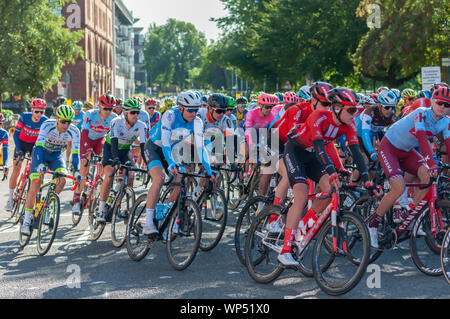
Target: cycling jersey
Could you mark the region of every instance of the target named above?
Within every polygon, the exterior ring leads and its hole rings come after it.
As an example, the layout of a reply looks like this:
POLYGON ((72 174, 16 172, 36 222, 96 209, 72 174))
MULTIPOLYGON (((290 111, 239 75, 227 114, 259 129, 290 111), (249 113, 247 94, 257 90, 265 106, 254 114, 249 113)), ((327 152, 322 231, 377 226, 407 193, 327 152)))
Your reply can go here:
POLYGON ((3 166, 7 166, 8 157, 8 153, 9 141, 8 133, 5 129, 1 128, 0 131, 0 144, 2 144, 3 152, 3 166))
POLYGON ((85 112, 81 111, 80 114, 76 115, 75 116, 72 122, 81 132, 82 128, 82 127, 84 115, 85 112))
POLYGON ((279 120, 284 114, 286 110, 285 111, 284 104, 280 104, 273 107, 272 112, 275 116, 275 117, 271 123, 269 124, 269 128, 272 128, 275 122, 279 120))
POLYGON ((118 150, 129 150, 134 141, 139 138, 140 143, 145 143, 147 139, 147 128, 145 124, 139 120, 131 127, 129 129, 126 125, 126 121, 123 115, 114 119, 111 123, 111 129, 105 138, 107 143, 111 145, 111 139, 116 138, 118 139, 118 150))
MULTIPOLYGON (((175 152, 174 148, 179 147, 184 143, 189 145, 190 148, 192 144, 192 140, 191 136, 194 135, 196 151, 204 167, 210 176, 212 172, 209 161, 209 157, 205 149, 203 137, 203 121, 197 116, 193 122, 188 122, 184 120, 181 113, 178 108, 173 108, 165 112, 158 123, 151 129, 149 141, 161 148, 164 158, 167 162, 170 168, 172 168, 178 164, 181 164, 181 161, 176 162, 174 156, 175 152)), ((149 169, 156 164, 155 163, 149 162, 149 169)))
POLYGON ((75 171, 79 171, 79 161, 80 139, 80 132, 76 126, 70 123, 69 129, 64 133, 60 134, 57 130, 57 120, 51 119, 44 122, 41 127, 38 137, 36 141, 36 146, 34 151, 36 162, 33 163, 34 168, 45 161, 49 161, 53 159, 60 161, 59 159, 62 152, 71 141, 72 155, 73 153, 72 163, 75 171))
POLYGON ((21 115, 16 126, 13 137, 14 141, 17 151, 22 151, 20 141, 27 143, 35 143, 38 137, 40 128, 43 123, 49 119, 43 115, 38 122, 33 122, 32 117, 32 112, 25 112, 21 114, 21 115))
POLYGON ((360 116, 355 119, 357 130, 357 134, 362 140, 365 148, 369 154, 375 151, 372 144, 372 139, 379 136, 377 135, 385 130, 384 129, 394 123, 394 113, 388 118, 384 117, 378 106, 374 106, 366 109, 360 116))
POLYGON ((147 129, 150 129, 150 118, 148 112, 144 110, 140 110, 140 112, 138 116, 138 120, 144 123, 147 129))
POLYGON ((282 144, 285 144, 288 140, 288 133, 293 129, 300 127, 301 124, 304 123, 309 116, 312 112, 311 106, 309 102, 303 102, 292 106, 288 108, 281 118, 276 121, 272 126, 272 128, 278 128, 279 139, 282 144))
POLYGON ((160 113, 158 111, 154 111, 153 115, 150 119, 150 128, 152 128, 160 119, 160 113))
POLYGON ((82 130, 89 130, 88 138, 92 140, 98 140, 106 136, 110 128, 113 119, 117 118, 117 114, 111 112, 111 114, 106 118, 104 122, 100 119, 100 110, 97 109, 93 110, 86 111, 83 122, 82 130))
POLYGON ((257 108, 251 110, 247 113, 245 121, 245 135, 247 139, 249 146, 255 145, 255 141, 253 141, 252 134, 251 135, 253 128, 256 132, 256 136, 259 137, 259 128, 268 128, 270 124, 274 119, 276 115, 272 112, 262 118, 261 114, 261 110, 258 106, 257 108))
POLYGON ((409 151, 414 148, 420 147, 421 152, 425 159, 425 160, 430 167, 435 165, 432 154, 433 154, 430 145, 426 140, 442 132, 446 145, 447 149, 450 149, 450 118, 447 116, 442 117, 440 120, 436 120, 433 114, 432 108, 427 108, 423 107, 416 110, 407 116, 402 118, 391 126, 386 133, 386 137, 395 148, 405 151, 409 151))
MULTIPOLYGON (((237 122, 236 128, 239 127, 240 127, 241 123, 245 124, 245 119, 247 112, 248 114, 248 110, 246 107, 242 113, 238 112, 237 108, 235 108, 232 113, 236 118, 237 122)), ((245 127, 243 126, 241 127, 243 128, 245 127)))
POLYGON ((427 98, 423 97, 425 98, 420 98, 414 101, 413 104, 408 107, 405 108, 403 112, 403 117, 407 116, 408 115, 417 109, 421 107, 431 108, 432 103, 431 99, 427 98))

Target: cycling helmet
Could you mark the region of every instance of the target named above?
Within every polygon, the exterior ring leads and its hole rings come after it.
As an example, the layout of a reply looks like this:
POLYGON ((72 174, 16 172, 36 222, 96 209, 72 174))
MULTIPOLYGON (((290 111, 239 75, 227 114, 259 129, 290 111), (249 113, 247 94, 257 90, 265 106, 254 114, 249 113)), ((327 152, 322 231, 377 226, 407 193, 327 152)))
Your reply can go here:
POLYGON ((307 99, 311 98, 311 94, 310 91, 311 87, 307 85, 300 87, 298 94, 298 97, 303 99, 307 99))
POLYGON ((327 95, 330 90, 334 88, 329 83, 323 82, 314 82, 310 89, 310 92, 311 96, 322 102, 327 102, 327 95))
POLYGON ((208 105, 214 108, 227 109, 229 105, 229 100, 225 95, 218 93, 214 93, 208 97, 208 105))
POLYGON ((384 91, 385 90, 389 90, 389 88, 387 87, 380 87, 377 89, 377 93, 380 94, 380 92, 384 91))
POLYGON ((431 92, 427 90, 422 90, 418 92, 416 98, 431 98, 432 96, 431 92))
POLYGON ((55 101, 55 103, 54 107, 56 107, 63 104, 67 103, 67 98, 64 96, 58 96, 55 101))
POLYGON ((402 91, 401 96, 403 99, 410 98, 415 98, 417 94, 416 91, 413 90, 409 88, 407 88, 402 91))
POLYGON ((141 110, 141 106, 138 100, 133 98, 134 99, 128 99, 128 100, 124 102, 124 104, 122 108, 124 111, 141 110))
POLYGON ((151 98, 147 98, 145 102, 145 105, 150 106, 154 106, 156 104, 156 100, 151 98))
POLYGON ((431 94, 433 94, 434 90, 439 89, 441 87, 445 87, 449 88, 449 85, 446 83, 442 82, 438 82, 434 84, 433 84, 430 89, 431 94))
POLYGON ((123 101, 121 99, 117 98, 116 101, 115 106, 117 107, 121 107, 123 103, 123 101))
POLYGON ((373 93, 369 95, 377 104, 379 103, 378 100, 378 94, 373 93))
POLYGON ((87 100, 84 104, 84 106, 85 110, 89 110, 94 109, 94 104, 92 102, 88 101, 87 100))
POLYGON ((363 105, 365 96, 361 93, 357 93, 356 95, 357 97, 357 101, 359 105, 363 105))
POLYGON ((390 90, 383 90, 378 96, 378 100, 381 105, 391 105, 395 106, 398 102, 396 95, 390 90))
POLYGON ((395 94, 395 95, 397 99, 398 102, 401 98, 402 98, 401 93, 398 89, 394 88, 390 90, 395 94))
POLYGON ((194 90, 190 90, 201 99, 202 98, 202 94, 198 91, 194 90))
POLYGON ((116 103, 116 102, 115 98, 111 95, 107 94, 103 94, 105 95, 100 96, 99 100, 99 104, 100 106, 112 108, 115 107, 116 103))
POLYGON ((335 104, 339 104, 343 106, 354 106, 358 105, 358 99, 355 92, 352 90, 348 88, 342 87, 338 87, 330 90, 327 95, 327 99, 330 103, 335 104))
POLYGON ((234 107, 236 103, 235 99, 233 97, 229 96, 227 96, 229 104, 230 109, 231 108, 235 108, 234 107))
POLYGON ((73 120, 74 116, 75 118, 75 113, 72 107, 68 105, 63 104, 63 105, 58 106, 56 110, 56 115, 59 119, 68 120, 73 120))
POLYGON ((257 100, 258 105, 262 106, 267 105, 275 105, 279 104, 279 101, 277 96, 269 94, 264 93, 260 95, 259 96, 257 100))
POLYGON ((166 98, 164 101, 164 105, 167 107, 172 107, 174 106, 174 102, 172 98, 166 98))
POLYGON ((200 96, 193 91, 189 91, 185 92, 181 92, 178 96, 177 100, 177 104, 178 104, 184 107, 200 107, 201 105, 201 96, 200 96))
POLYGON ((432 97, 435 99, 447 102, 448 103, 450 103, 450 88, 448 87, 443 86, 439 88, 434 90, 432 97))
POLYGON ((72 108, 76 111, 80 111, 82 108, 83 107, 83 103, 80 101, 74 101, 72 104, 72 108))
POLYGON ((134 96, 130 99, 135 99, 139 104, 140 106, 143 102, 142 98, 135 96, 134 96))
POLYGON ((4 115, 1 113, 0 114, 0 123, 3 123, 5 119, 4 115))
POLYGON ((237 98, 236 101, 236 105, 240 106, 244 105, 244 106, 248 104, 248 101, 246 97, 242 96, 241 96, 237 98))
POLYGON ((289 104, 296 104, 300 102, 300 100, 296 93, 292 92, 286 92, 284 96, 284 103, 289 104))
POLYGON ((46 101, 42 99, 38 98, 37 98, 33 100, 31 106, 32 108, 45 109, 47 106, 46 101))
POLYGON ((279 103, 284 103, 284 94, 280 92, 277 92, 273 95, 277 96, 277 97, 279 101, 279 103))
POLYGON ((377 100, 374 99, 371 95, 367 95, 366 97, 365 95, 363 102, 361 103, 365 106, 371 106, 376 105, 378 104, 377 100))
POLYGON ((208 97, 206 96, 202 96, 201 99, 202 103, 206 103, 207 105, 208 97))

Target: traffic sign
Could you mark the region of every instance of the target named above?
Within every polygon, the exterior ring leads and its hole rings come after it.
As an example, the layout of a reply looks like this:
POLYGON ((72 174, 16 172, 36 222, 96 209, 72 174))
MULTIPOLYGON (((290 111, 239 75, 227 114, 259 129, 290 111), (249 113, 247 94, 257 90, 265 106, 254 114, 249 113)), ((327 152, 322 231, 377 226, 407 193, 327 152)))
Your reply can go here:
POLYGON ((441 71, 439 66, 435 67, 422 67, 422 74, 421 72, 422 78, 422 90, 429 90, 432 85, 437 82, 441 82, 441 71))
POLYGON ((288 81, 287 80, 284 86, 284 89, 287 91, 292 89, 292 86, 290 82, 288 81))

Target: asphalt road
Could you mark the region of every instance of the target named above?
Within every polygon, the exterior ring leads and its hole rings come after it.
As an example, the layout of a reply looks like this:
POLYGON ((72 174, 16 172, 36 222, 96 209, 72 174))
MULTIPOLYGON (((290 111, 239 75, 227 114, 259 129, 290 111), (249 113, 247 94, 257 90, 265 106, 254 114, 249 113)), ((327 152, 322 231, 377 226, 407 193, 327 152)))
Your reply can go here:
MULTIPOLYGON (((101 238, 95 242, 90 241, 86 213, 78 226, 73 227, 71 219, 71 208, 69 202, 73 196, 67 186, 61 195, 61 217, 55 241, 46 256, 39 256, 36 250, 36 237, 35 232, 31 241, 22 251, 18 244, 19 225, 13 225, 8 219, 10 215, 2 209, 0 213, 0 298, 138 298, 211 299, 221 298, 230 299, 261 299, 335 298, 345 299, 352 298, 421 298, 430 299, 450 297, 450 286, 443 277, 432 277, 422 274, 415 266, 409 254, 408 242, 402 243, 400 247, 385 253, 377 260, 372 271, 379 270, 376 285, 373 280, 373 272, 368 272, 354 289, 345 295, 338 297, 331 297, 320 290, 313 278, 308 278, 292 270, 285 270, 278 279, 267 285, 257 283, 249 276, 245 267, 240 264, 234 252, 233 237, 237 212, 229 212, 229 222, 223 238, 217 247, 209 252, 199 251, 192 265, 183 271, 174 270, 168 262, 164 244, 160 241, 141 262, 135 262, 130 259, 124 245, 120 250, 113 247, 110 238, 110 229, 108 225, 101 238)), ((0 207, 5 207, 7 199, 7 181, 0 183, 0 207)), ((142 193, 144 189, 136 189, 136 193, 142 193)))

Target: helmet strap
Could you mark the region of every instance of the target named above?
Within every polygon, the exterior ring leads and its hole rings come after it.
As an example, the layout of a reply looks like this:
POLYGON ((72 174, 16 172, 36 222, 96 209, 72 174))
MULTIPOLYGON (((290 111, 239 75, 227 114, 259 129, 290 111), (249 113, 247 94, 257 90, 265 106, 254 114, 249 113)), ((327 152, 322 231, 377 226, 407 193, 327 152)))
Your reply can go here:
POLYGON ((340 125, 345 125, 345 123, 341 120, 340 116, 342 111, 342 109, 339 110, 339 112, 336 112, 335 108, 333 106, 333 112, 336 116, 338 120, 340 123, 340 125))

